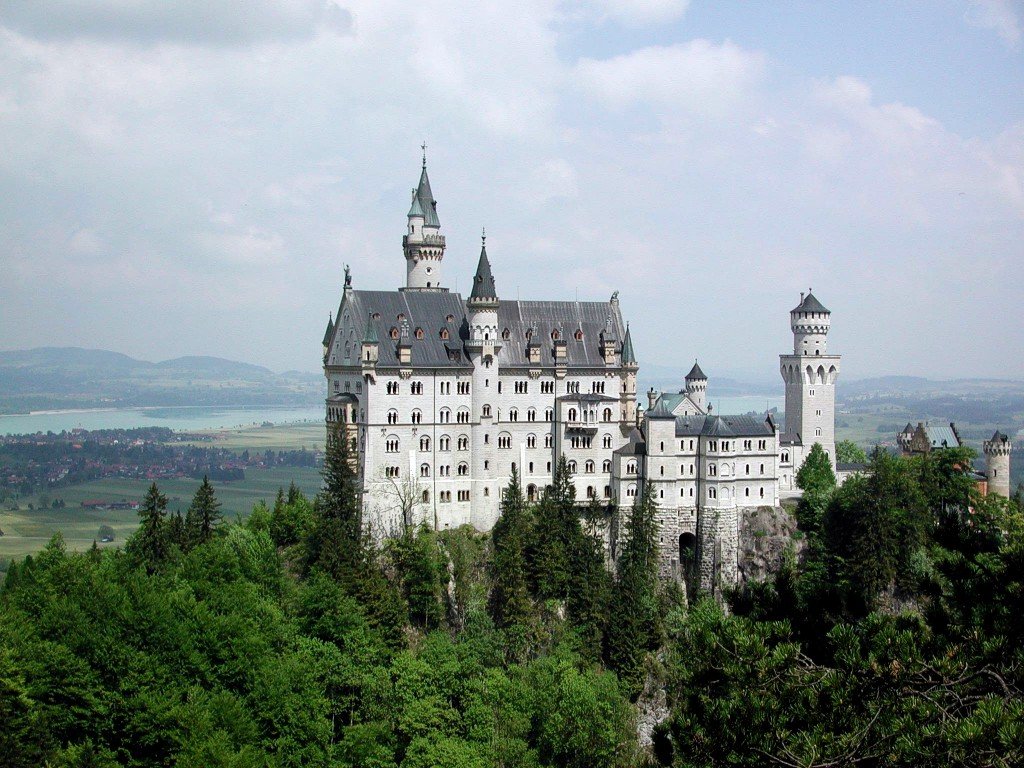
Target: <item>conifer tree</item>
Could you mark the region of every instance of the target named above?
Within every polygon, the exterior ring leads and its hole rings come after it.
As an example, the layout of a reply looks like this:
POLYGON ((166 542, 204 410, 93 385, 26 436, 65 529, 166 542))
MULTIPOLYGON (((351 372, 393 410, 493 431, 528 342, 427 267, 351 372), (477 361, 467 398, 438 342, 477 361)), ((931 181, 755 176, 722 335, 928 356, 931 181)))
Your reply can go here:
POLYGON ((503 491, 500 516, 492 530, 493 554, 491 565, 492 590, 490 597, 491 614, 497 626, 502 629, 515 626, 524 627, 531 622, 532 606, 529 594, 526 550, 529 533, 529 518, 526 502, 523 496, 517 472, 514 468, 509 483, 503 491))
POLYGON ((342 435, 328 434, 324 464, 322 471, 323 486, 315 501, 315 519, 307 545, 306 562, 307 570, 317 567, 344 581, 352 579, 360 567, 363 556, 363 533, 361 523, 361 503, 356 483, 357 477, 350 463, 349 446, 342 435))
POLYGON ((836 487, 836 478, 828 456, 820 444, 815 442, 796 475, 796 485, 804 491, 797 509, 797 519, 801 529, 808 534, 816 534, 821 530, 822 522, 829 500, 836 487))
POLYGON ((150 572, 154 571, 166 558, 168 549, 167 534, 165 523, 167 498, 159 490, 154 481, 149 489, 140 508, 141 528, 137 536, 137 549, 147 567, 150 572))
POLYGON ((185 531, 189 548, 206 542, 213 536, 214 530, 222 518, 219 509, 221 505, 216 498, 214 490, 207 476, 204 476, 203 481, 195 494, 185 517, 185 531))
POLYGON ((558 461, 551 486, 547 488, 537 510, 536 521, 532 534, 531 550, 533 570, 533 581, 538 594, 544 598, 566 598, 570 582, 570 554, 578 538, 582 535, 573 482, 566 458, 563 454, 558 461))
POLYGON ((645 484, 641 495, 637 497, 626 521, 624 535, 625 540, 617 564, 617 577, 612 591, 606 651, 609 666, 616 670, 628 689, 636 694, 642 686, 643 662, 646 652, 656 646, 660 637, 657 575, 658 563, 657 538, 655 514, 656 506, 650 484, 645 484))

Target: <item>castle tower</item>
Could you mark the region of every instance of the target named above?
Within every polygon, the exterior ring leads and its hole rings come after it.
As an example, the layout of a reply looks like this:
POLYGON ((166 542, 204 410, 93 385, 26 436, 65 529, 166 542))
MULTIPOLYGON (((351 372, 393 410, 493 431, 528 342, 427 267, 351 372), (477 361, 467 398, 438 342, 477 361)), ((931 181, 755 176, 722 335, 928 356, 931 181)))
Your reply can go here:
POLYGON ((491 433, 499 406, 497 356, 502 346, 498 329, 498 314, 499 302, 486 248, 485 235, 482 235, 482 246, 471 292, 466 304, 469 336, 465 346, 473 367, 472 390, 472 498, 472 524, 480 530, 489 530, 497 519, 500 490, 504 483, 496 479, 492 467, 496 466, 496 435, 491 433))
POLYGON ((407 282, 404 290, 448 290, 441 287, 441 266, 445 249, 445 238, 440 233, 440 224, 436 209, 436 202, 433 197, 426 168, 425 146, 421 174, 418 187, 412 191, 412 201, 408 216, 407 234, 403 238, 403 248, 407 266, 407 282))
POLYGON ((785 383, 785 432, 798 434, 805 456, 815 442, 821 444, 834 466, 835 462, 835 383, 840 371, 840 356, 827 354, 827 337, 830 327, 830 311, 819 302, 809 290, 806 295, 802 293, 799 305, 791 311, 791 327, 794 338, 793 354, 780 356, 780 371, 785 383))
POLYGON ((636 390, 638 367, 638 363, 633 346, 630 329, 627 324, 621 353, 622 371, 622 383, 620 395, 620 404, 622 415, 621 427, 624 435, 638 425, 637 395, 636 390))
POLYGON ((1012 444, 1006 434, 996 431, 990 439, 983 442, 983 449, 986 460, 986 475, 988 483, 988 492, 1009 498, 1010 494, 1010 455, 1012 451, 1012 444))
POLYGON ((689 396, 691 400, 701 411, 706 413, 706 399, 708 379, 695 360, 694 366, 686 376, 685 381, 685 393, 689 396))

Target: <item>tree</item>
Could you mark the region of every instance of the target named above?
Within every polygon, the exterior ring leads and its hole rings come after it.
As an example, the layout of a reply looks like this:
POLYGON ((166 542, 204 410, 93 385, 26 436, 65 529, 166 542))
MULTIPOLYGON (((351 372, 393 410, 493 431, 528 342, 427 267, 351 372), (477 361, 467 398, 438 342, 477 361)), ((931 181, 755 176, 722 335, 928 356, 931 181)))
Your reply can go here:
POLYGON ((644 484, 642 493, 636 498, 625 524, 624 542, 617 564, 617 575, 610 602, 606 658, 610 666, 617 672, 627 688, 635 694, 642 688, 643 661, 647 651, 655 647, 660 635, 657 575, 658 561, 657 524, 655 518, 656 506, 650 484, 644 484))
POLYGON ((836 443, 836 459, 837 463, 848 463, 865 464, 869 461, 867 455, 863 449, 854 442, 850 440, 841 440, 836 443))
POLYGON ((138 513, 141 520, 141 526, 136 539, 136 548, 147 568, 151 573, 166 559, 168 552, 168 542, 167 531, 165 523, 167 499, 159 490, 154 481, 146 494, 138 513))
POLYGON ((363 559, 362 547, 363 539, 360 495, 357 488, 357 475, 351 464, 347 441, 340 435, 328 434, 324 464, 322 471, 323 486, 314 503, 314 523, 307 543, 306 562, 307 571, 319 567, 339 579, 351 578, 363 559))
POLYGON ((195 546, 207 542, 214 534, 215 529, 222 519, 219 509, 221 505, 216 498, 214 490, 209 480, 208 476, 204 476, 202 483, 196 491, 185 518, 186 532, 190 546, 195 546))
MULTIPOLYGON (((528 573, 526 551, 530 522, 517 471, 513 469, 509 484, 503 490, 500 515, 492 530, 491 589, 489 607, 496 626, 522 636, 525 628, 531 623, 533 612, 528 586, 528 573)), ((517 649, 513 649, 513 656, 518 656, 517 649)))
POLYGON ((797 519, 800 527, 806 534, 816 534, 820 529, 828 502, 836 486, 836 479, 829 458, 820 444, 815 442, 797 473, 796 483, 804 492, 797 509, 797 519))
POLYGON ((442 571, 439 561, 439 554, 435 534, 423 523, 417 531, 407 529, 400 538, 391 542, 391 549, 406 603, 410 622, 427 630, 439 628, 443 622, 444 612, 442 601, 442 589, 447 580, 442 580, 442 571))
POLYGON ((566 458, 563 454, 558 461, 551 486, 547 488, 536 512, 530 549, 533 582, 540 597, 560 599, 567 597, 570 581, 570 564, 569 555, 577 538, 582 535, 578 511, 575 501, 575 488, 566 458))

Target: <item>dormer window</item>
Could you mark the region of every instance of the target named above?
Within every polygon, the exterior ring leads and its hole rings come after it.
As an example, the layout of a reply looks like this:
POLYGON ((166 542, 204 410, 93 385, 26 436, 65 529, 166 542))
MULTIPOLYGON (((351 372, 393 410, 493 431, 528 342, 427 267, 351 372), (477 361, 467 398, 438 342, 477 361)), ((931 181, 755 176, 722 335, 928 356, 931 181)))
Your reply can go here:
POLYGON ((401 323, 402 322, 406 319, 404 313, 399 313, 396 317, 397 321, 401 323))
POLYGON ((558 329, 554 329, 551 334, 551 338, 556 341, 559 340, 560 336, 558 329))
POLYGON ((510 338, 510 331, 508 328, 504 328, 502 332, 502 339, 505 340, 509 340, 510 338))
POLYGON ((442 328, 440 331, 439 335, 442 340, 448 340, 449 338, 449 332, 447 328, 442 328))
POLYGON ((455 319, 454 315, 450 314, 449 313, 446 317, 446 322, 451 323, 455 321, 455 319))
POLYGON ((579 342, 583 340, 583 332, 581 329, 577 329, 574 335, 575 341, 579 342))
POLYGON ((391 327, 390 332, 389 330, 389 335, 392 340, 399 340, 399 330, 395 327, 391 327))
POLYGON ((418 326, 415 330, 415 338, 418 339, 423 339, 424 337, 424 332, 422 328, 418 326))

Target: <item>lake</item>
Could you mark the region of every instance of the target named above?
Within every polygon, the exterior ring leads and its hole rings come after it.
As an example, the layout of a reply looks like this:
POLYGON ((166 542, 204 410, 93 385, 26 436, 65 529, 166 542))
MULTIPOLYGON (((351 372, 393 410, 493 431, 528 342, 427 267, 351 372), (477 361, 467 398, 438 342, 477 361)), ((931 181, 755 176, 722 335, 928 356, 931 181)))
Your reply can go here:
MULTIPOLYGON (((109 429, 127 429, 141 427, 165 427, 179 431, 199 431, 248 427, 268 422, 276 424, 321 423, 324 419, 324 409, 320 407, 264 407, 197 406, 193 407, 157 407, 48 411, 42 411, 29 414, 0 416, 0 435, 58 432, 79 428, 88 430, 109 429)), ((716 414, 740 414, 752 411, 763 413, 770 407, 782 408, 785 400, 780 397, 736 396, 709 399, 716 414)))
POLYGON ((128 429, 142 427, 165 427, 180 431, 198 431, 247 427, 268 422, 276 424, 319 423, 324 420, 324 407, 261 407, 198 406, 194 407, 157 407, 48 411, 43 411, 26 414, 0 416, 0 434, 4 435, 69 430, 79 428, 88 430, 111 429, 128 429))

